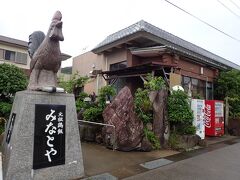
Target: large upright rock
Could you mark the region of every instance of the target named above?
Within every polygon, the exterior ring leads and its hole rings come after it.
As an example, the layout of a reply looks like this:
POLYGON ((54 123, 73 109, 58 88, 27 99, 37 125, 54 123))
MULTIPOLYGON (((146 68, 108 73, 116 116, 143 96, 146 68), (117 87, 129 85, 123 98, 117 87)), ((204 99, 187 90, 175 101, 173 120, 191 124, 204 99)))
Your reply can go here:
POLYGON ((163 147, 164 143, 164 137, 165 127, 167 119, 167 109, 166 111, 167 103, 167 99, 168 93, 166 89, 162 89, 158 91, 151 91, 149 95, 150 101, 152 102, 153 106, 153 131, 154 133, 160 141, 160 143, 163 147))
POLYGON ((10 117, 3 142, 3 179, 8 180, 28 180, 32 179, 37 180, 53 179, 51 180, 70 179, 74 179, 82 177, 84 173, 82 154, 79 134, 75 102, 73 94, 51 93, 31 91, 22 91, 16 93, 10 117))
MULTIPOLYGON (((119 150, 126 151, 130 151, 137 148, 137 146, 141 143, 143 136, 143 124, 141 120, 139 119, 135 113, 134 108, 134 104, 133 97, 128 87, 124 87, 115 98, 110 105, 107 106, 103 113, 104 121, 105 123, 113 125, 117 128, 116 129, 115 136, 116 134, 115 142, 116 148, 119 150)), ((113 137, 114 135, 114 131, 112 127, 106 127, 105 130, 105 137, 113 137)))

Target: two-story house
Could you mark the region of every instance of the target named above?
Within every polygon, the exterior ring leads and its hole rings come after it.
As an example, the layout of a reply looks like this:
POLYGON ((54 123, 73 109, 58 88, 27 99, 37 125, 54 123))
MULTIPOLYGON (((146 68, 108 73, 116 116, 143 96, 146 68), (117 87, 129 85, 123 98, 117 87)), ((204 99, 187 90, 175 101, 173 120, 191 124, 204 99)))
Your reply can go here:
POLYGON ((0 63, 6 63, 13 64, 24 70, 23 71, 28 75, 29 74, 30 64, 30 58, 29 58, 27 50, 28 50, 28 43, 25 41, 14 39, 9 37, 3 36, 0 35, 0 63))
POLYGON ((143 81, 144 77, 147 73, 151 73, 157 76, 161 76, 165 79, 167 84, 171 87, 175 85, 182 85, 185 90, 195 96, 201 96, 206 99, 213 99, 213 83, 221 70, 236 69, 240 69, 238 65, 212 53, 202 48, 165 31, 143 20, 108 36, 91 51, 73 58, 73 73, 77 71, 83 76, 90 74, 93 78, 91 83, 87 84, 85 90, 86 92, 91 93, 92 91, 97 92, 99 88, 107 83, 113 84, 118 90, 127 85, 134 94, 136 88, 143 87, 143 81))

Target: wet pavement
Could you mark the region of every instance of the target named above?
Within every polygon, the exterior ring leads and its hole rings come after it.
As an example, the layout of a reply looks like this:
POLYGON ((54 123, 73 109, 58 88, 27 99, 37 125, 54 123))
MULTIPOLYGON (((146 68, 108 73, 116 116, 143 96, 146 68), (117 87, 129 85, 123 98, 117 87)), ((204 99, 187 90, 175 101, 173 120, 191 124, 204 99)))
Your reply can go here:
POLYGON ((240 145, 240 139, 235 139, 224 142, 220 142, 214 145, 214 144, 202 150, 198 150, 194 152, 184 153, 177 155, 166 157, 167 159, 171 159, 175 162, 162 167, 157 168, 125 179, 128 180, 160 180, 158 179, 165 180, 227 180, 225 179, 234 180, 240 180, 240 157, 239 153, 240 145))
MULTIPOLYGON (((207 138, 207 147, 198 149, 192 151, 179 153, 178 151, 168 150, 163 150, 148 152, 125 152, 115 151, 108 149, 103 146, 95 144, 89 143, 82 143, 82 148, 84 160, 85 178, 105 173, 108 173, 114 177, 121 179, 137 175, 137 174, 148 173, 149 169, 145 168, 141 164, 147 163, 147 162, 151 163, 151 161, 155 162, 160 159, 168 161, 173 161, 173 164, 178 163, 178 161, 182 161, 193 158, 193 157, 198 156, 220 149, 233 145, 240 142, 240 140, 238 137, 228 136, 221 137, 213 137, 207 138)), ((106 179, 104 178, 98 178, 101 179, 106 179)))
POLYGON ((140 152, 138 151, 124 152, 108 149, 103 146, 91 143, 84 143, 83 141, 82 146, 83 156, 83 160, 85 171, 86 177, 90 177, 96 175, 105 173, 109 173, 114 176, 120 179, 138 174, 147 171, 147 169, 139 165, 142 163, 176 154, 180 152, 176 151, 170 150, 160 150, 149 152, 140 152))

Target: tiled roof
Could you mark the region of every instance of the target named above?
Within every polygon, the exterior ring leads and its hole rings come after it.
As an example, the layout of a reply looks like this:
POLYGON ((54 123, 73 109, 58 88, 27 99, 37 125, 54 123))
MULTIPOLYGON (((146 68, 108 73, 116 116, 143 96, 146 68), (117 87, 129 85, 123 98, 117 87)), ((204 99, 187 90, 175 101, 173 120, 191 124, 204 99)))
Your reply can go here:
POLYGON ((20 46, 28 47, 28 42, 20 40, 19 40, 12 38, 0 35, 0 42, 3 42, 12 44, 20 46))
POLYGON ((109 36, 105 39, 92 50, 93 52, 100 48, 115 42, 125 37, 130 36, 138 32, 146 32, 156 37, 156 42, 158 42, 162 41, 164 45, 172 49, 194 57, 211 64, 213 64, 217 66, 226 66, 231 68, 240 69, 240 66, 223 58, 208 51, 200 47, 180 38, 155 26, 143 20, 140 21, 109 36))

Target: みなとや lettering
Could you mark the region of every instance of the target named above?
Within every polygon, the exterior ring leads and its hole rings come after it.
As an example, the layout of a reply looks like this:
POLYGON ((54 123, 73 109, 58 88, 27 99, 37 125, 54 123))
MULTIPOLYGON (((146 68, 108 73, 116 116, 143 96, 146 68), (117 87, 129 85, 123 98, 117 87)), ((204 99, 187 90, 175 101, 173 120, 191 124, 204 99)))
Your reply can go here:
POLYGON ((54 135, 56 133, 57 127, 55 127, 52 121, 56 120, 56 115, 54 115, 55 111, 56 110, 51 109, 50 112, 51 110, 50 114, 47 114, 45 120, 47 121, 51 120, 50 121, 46 126, 45 132, 49 134, 45 137, 47 137, 47 143, 46 141, 47 146, 51 149, 49 150, 47 149, 45 154, 43 155, 47 156, 49 162, 52 162, 51 155, 53 155, 53 156, 57 154, 57 150, 54 149, 54 144, 53 146, 54 137, 52 136, 48 136, 50 135, 54 135))

